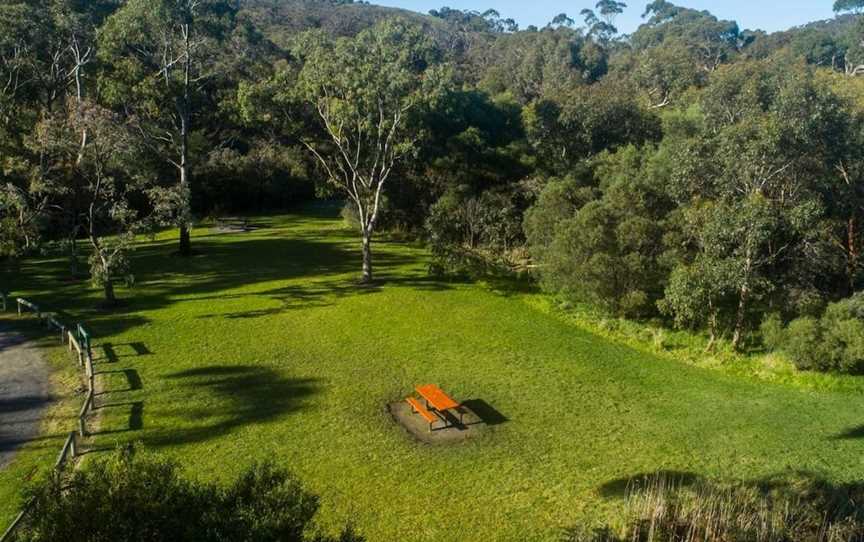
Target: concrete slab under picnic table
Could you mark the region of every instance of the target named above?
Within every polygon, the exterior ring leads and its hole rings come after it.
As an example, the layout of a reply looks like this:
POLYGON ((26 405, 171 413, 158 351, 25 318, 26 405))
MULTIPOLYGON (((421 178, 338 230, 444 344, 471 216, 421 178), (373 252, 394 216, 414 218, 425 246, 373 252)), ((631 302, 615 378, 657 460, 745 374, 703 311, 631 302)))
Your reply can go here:
POLYGON ((412 411, 412 407, 405 400, 388 404, 388 410, 395 422, 399 425, 412 437, 422 442, 430 444, 452 444, 462 442, 468 439, 477 437, 485 431, 488 426, 480 417, 467 406, 459 407, 463 410, 462 420, 460 424, 458 414, 451 412, 444 414, 448 419, 448 424, 446 428, 443 421, 434 422, 433 431, 429 431, 429 423, 418 414, 412 411))

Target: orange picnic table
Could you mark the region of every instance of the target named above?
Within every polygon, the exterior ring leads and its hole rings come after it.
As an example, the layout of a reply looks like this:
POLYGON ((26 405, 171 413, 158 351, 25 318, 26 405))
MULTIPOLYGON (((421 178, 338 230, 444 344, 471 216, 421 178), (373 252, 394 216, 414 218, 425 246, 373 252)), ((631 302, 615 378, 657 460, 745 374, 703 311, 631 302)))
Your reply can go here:
POLYGON ((436 410, 442 413, 449 410, 456 410, 459 414, 461 424, 462 419, 462 413, 459 408, 460 404, 455 401, 436 385, 433 384, 419 385, 415 388, 418 394, 426 401, 427 407, 431 406, 436 410))

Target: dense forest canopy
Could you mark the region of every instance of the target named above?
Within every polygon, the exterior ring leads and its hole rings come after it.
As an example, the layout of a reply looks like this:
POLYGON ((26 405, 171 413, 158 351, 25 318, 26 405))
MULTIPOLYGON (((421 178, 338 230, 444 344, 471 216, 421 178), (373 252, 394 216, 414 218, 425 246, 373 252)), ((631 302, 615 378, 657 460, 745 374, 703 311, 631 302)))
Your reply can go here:
POLYGON ((345 214, 362 238, 364 279, 372 280, 374 235, 397 228, 429 243, 438 273, 483 273, 494 267, 531 268, 546 290, 568 301, 588 302, 616 316, 663 319, 667 324, 707 331, 709 348, 723 338, 739 349, 756 340, 787 351, 804 368, 864 371, 864 327, 861 310, 864 197, 864 2, 837 0, 836 18, 773 34, 742 29, 734 22, 663 0, 647 3, 640 28, 622 36, 614 23, 626 4, 607 0, 574 14, 559 13, 544 28, 523 28, 497 11, 474 12, 442 7, 426 15, 345 1, 231 0, 0 0, 0 157, 2 178, 0 247, 5 264, 56 246, 63 250, 75 275, 82 253, 90 257, 89 275, 112 302, 114 281, 134 275, 128 255, 136 236, 166 226, 180 227, 180 253, 193 251, 188 233, 197 217, 285 208, 314 197, 346 198, 345 214))

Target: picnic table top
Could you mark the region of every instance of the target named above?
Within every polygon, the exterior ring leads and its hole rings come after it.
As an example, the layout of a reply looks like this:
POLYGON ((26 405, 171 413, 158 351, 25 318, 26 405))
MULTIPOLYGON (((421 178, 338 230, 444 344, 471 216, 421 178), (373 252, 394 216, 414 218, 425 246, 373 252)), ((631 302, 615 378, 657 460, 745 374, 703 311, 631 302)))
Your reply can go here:
POLYGON ((417 386, 416 391, 431 405, 437 410, 442 411, 459 408, 459 405, 442 390, 437 385, 431 384, 427 384, 425 385, 417 386))

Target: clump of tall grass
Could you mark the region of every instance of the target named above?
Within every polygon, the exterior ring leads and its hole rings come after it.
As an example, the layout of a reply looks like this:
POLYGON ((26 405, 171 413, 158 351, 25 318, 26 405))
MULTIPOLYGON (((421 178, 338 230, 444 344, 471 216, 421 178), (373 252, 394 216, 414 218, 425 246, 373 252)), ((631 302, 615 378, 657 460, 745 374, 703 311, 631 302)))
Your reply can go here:
POLYGON ((592 530, 576 529, 569 531, 565 537, 568 542, 839 542, 864 541, 864 508, 860 500, 864 495, 860 488, 837 488, 824 484, 809 482, 779 485, 768 483, 757 485, 717 485, 703 480, 688 484, 669 476, 654 476, 631 485, 628 491, 624 525, 619 528, 604 527, 592 530))

